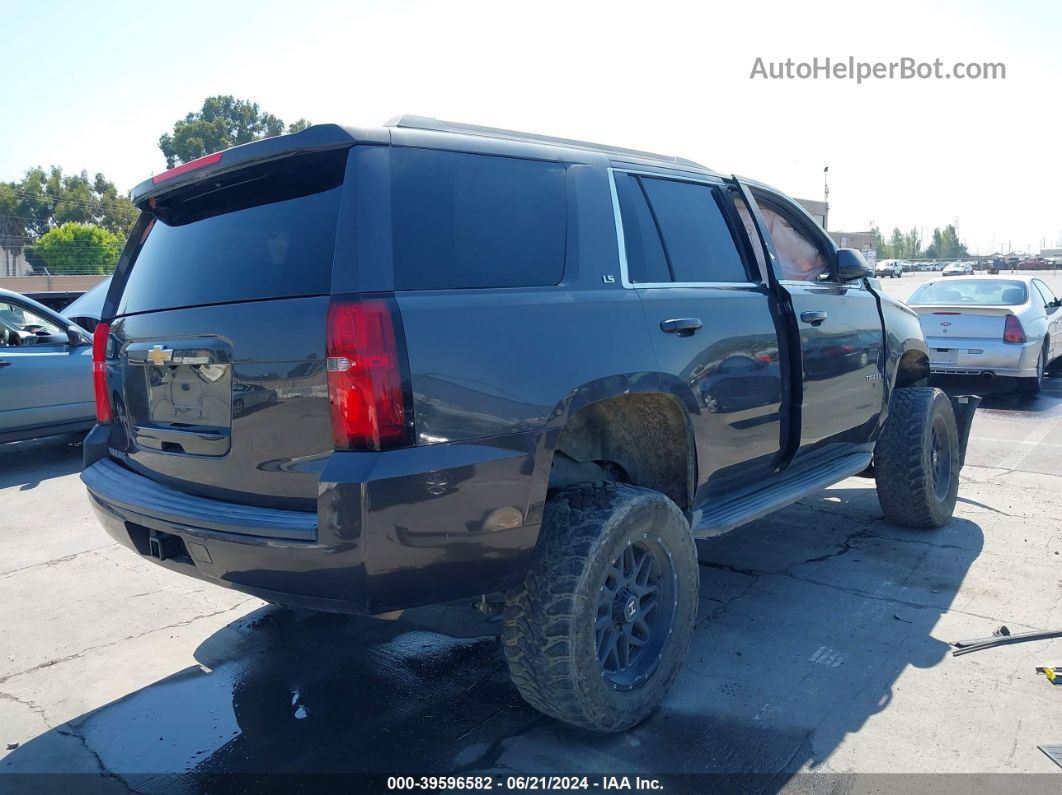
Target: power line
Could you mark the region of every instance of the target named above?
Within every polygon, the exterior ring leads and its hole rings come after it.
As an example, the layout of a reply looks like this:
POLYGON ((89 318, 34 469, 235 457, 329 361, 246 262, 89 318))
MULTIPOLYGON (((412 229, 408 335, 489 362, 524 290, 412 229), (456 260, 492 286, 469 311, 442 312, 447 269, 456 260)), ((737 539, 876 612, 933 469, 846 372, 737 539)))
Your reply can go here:
POLYGON ((112 207, 118 209, 125 209, 136 208, 132 201, 126 197, 129 202, 128 205, 116 203, 114 200, 106 200, 102 199, 94 200, 84 200, 61 197, 57 197, 51 194, 47 193, 38 194, 10 188, 9 192, 17 196, 21 196, 25 198, 57 203, 65 203, 76 204, 91 207, 112 207))

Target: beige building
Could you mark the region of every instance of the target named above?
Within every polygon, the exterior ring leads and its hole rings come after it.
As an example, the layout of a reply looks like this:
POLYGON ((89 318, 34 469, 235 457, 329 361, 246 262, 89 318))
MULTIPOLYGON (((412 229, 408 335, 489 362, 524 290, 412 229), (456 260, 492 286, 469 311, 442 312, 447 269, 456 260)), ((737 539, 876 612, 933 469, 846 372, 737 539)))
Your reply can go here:
POLYGON ((30 273, 32 269, 24 254, 21 250, 14 251, 8 248, 0 247, 0 276, 22 276, 30 273))
POLYGON ((866 231, 864 232, 829 232, 830 236, 838 246, 842 248, 851 248, 863 251, 867 251, 873 249, 875 245, 875 236, 873 232, 866 231))
POLYGON ((825 229, 826 223, 827 204, 823 201, 803 199, 796 199, 796 202, 802 206, 808 213, 814 217, 817 223, 825 229))

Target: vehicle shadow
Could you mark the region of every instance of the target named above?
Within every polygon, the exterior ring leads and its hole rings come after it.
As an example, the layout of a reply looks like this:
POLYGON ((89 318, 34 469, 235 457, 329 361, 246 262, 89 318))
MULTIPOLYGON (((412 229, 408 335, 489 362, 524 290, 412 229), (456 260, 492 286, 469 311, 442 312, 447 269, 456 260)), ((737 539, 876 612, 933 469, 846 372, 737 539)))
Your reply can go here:
MULTIPOLYGON (((645 723, 626 733, 600 736, 559 724, 528 707, 510 682, 499 643, 500 622, 461 604, 408 611, 396 622, 262 607, 209 637, 194 652, 198 663, 27 742, 0 763, 0 770, 32 770, 54 765, 47 734, 75 732, 108 770, 134 790, 213 791, 234 783, 233 774, 556 774, 701 774, 709 777, 669 780, 668 791, 696 792, 738 785, 741 791, 776 792, 800 770, 814 770, 849 736, 889 705, 899 676, 941 663, 949 647, 930 635, 983 546, 981 527, 957 518, 938 531, 912 531, 891 526, 882 516, 873 488, 847 482, 732 533, 699 543, 702 583, 699 621, 686 663, 665 703, 645 723)), ((290 790, 292 778, 256 778, 255 789, 290 790)))
POLYGON ((78 472, 82 469, 82 454, 81 439, 83 435, 66 434, 27 441, 0 444, 0 488, 18 487, 23 491, 35 488, 41 481, 78 472), (27 476, 29 472, 33 472, 33 478, 27 476))
POLYGON ((997 410, 1027 414, 1059 413, 1062 402, 1062 373, 1046 377, 1040 393, 1033 395, 1020 393, 1012 378, 999 378, 988 380, 973 376, 934 376, 929 383, 940 388, 950 395, 974 394, 983 397, 979 410, 997 410))

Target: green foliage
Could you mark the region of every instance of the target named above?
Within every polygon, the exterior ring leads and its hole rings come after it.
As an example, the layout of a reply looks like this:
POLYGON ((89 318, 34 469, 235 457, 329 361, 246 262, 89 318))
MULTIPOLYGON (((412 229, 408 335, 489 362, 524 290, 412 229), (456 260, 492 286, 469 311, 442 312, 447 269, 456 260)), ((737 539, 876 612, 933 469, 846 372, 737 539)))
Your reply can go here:
POLYGON ((107 274, 113 272, 124 244, 124 237, 94 224, 67 222, 50 230, 41 236, 34 247, 34 255, 41 260, 52 274, 107 274))
POLYGON ((939 256, 946 258, 959 258, 968 256, 967 248, 959 241, 957 231, 953 225, 950 224, 946 226, 941 234, 941 252, 939 256))
POLYGON ((957 231, 953 225, 949 224, 942 230, 936 227, 933 232, 933 241, 926 249, 925 256, 931 258, 963 258, 968 256, 968 249, 959 241, 957 231))
POLYGON ((909 259, 917 258, 922 256, 921 239, 917 228, 913 227, 904 235, 903 253, 899 255, 900 258, 909 259))
POLYGON ((891 252, 890 257, 893 258, 898 258, 903 256, 902 252, 904 248, 904 236, 897 226, 890 235, 889 244, 889 248, 891 252))
POLYGON ((884 239, 878 227, 874 225, 870 230, 874 237, 874 243, 873 247, 877 254, 877 260, 892 258, 892 253, 888 244, 884 239))
MULTIPOLYGON (((261 111, 258 104, 247 100, 238 100, 230 95, 219 95, 206 98, 200 111, 189 112, 184 118, 175 122, 172 132, 163 134, 159 140, 159 147, 165 157, 168 168, 220 150, 262 138, 285 134, 285 123, 275 115, 261 111)), ((298 132, 311 125, 304 119, 300 119, 287 127, 287 133, 298 132)))
POLYGON ((875 237, 875 246, 878 260, 894 258, 905 259, 928 258, 960 258, 968 256, 967 248, 959 241, 957 231, 953 225, 947 225, 943 231, 939 228, 934 229, 931 243, 924 249, 917 227, 913 227, 906 233, 901 232, 899 228, 894 228, 888 241, 884 239, 877 227, 872 227, 871 231, 875 237))
POLYGON ((11 250, 18 250, 55 227, 69 222, 95 225, 124 238, 137 218, 138 212, 128 197, 119 194, 114 184, 98 173, 91 179, 85 170, 77 174, 65 175, 59 167, 53 166, 48 170, 38 167, 29 169, 21 180, 0 184, 0 245, 11 250))

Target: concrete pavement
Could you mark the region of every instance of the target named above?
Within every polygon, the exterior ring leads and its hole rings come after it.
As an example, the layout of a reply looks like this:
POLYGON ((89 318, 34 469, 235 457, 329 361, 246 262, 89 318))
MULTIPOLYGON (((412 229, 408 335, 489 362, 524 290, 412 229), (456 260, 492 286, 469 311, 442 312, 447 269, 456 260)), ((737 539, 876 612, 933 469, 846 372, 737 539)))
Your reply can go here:
MULTIPOLYGON (((702 546, 701 610, 688 661, 663 707, 648 722, 625 734, 601 737, 567 728, 529 709, 510 684, 495 636, 499 625, 462 605, 411 611, 395 622, 288 611, 154 567, 109 541, 92 516, 79 480, 80 448, 54 439, 0 447, 0 772, 82 771, 79 787, 108 791, 211 790, 228 772, 525 773, 755 773, 755 789, 810 788, 802 772, 830 773, 850 788, 868 788, 866 773, 1027 773, 1060 774, 1037 744, 1062 741, 1062 691, 1034 672, 1035 665, 1062 663, 1062 641, 1033 642, 952 658, 947 642, 990 634, 1003 623, 1013 632, 1062 627, 1062 379, 1056 378, 1035 398, 990 394, 976 418, 956 516, 945 528, 930 532, 899 529, 884 521, 870 481, 856 478, 702 546)), ((914 284, 919 274, 884 283, 889 290, 914 284)), ((8 783, 37 788, 43 780, 9 778, 8 783)))

